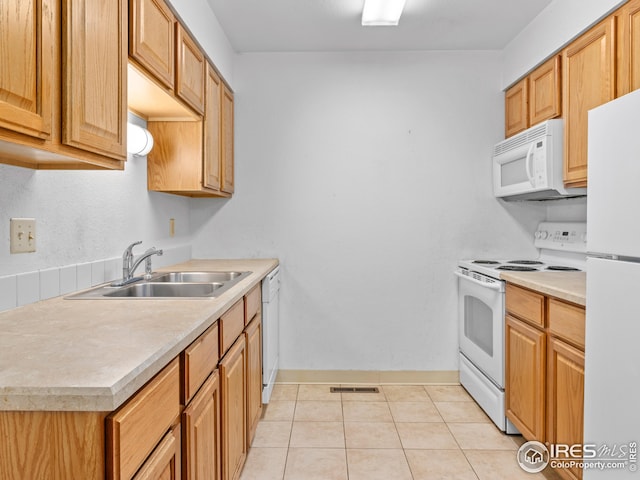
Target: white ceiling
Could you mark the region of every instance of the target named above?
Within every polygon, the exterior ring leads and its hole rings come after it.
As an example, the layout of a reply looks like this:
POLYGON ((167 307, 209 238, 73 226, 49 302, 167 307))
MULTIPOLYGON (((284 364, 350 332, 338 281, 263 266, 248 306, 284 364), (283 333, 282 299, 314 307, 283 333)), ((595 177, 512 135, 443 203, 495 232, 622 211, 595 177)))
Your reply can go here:
POLYGON ((552 0, 408 0, 398 27, 361 27, 360 19, 363 0, 208 0, 216 16, 235 50, 240 52, 307 51, 409 50, 469 50, 502 49, 534 18, 549 4, 552 0))

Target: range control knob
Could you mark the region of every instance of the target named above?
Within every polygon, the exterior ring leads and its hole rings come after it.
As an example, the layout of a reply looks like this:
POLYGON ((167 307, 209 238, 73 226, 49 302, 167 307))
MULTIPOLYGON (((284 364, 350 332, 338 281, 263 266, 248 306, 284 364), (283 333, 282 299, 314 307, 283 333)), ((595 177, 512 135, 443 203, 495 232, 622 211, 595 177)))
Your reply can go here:
POLYGON ((539 238, 543 240, 546 240, 549 236, 549 235, 548 231, 544 230, 537 233, 539 233, 539 238))

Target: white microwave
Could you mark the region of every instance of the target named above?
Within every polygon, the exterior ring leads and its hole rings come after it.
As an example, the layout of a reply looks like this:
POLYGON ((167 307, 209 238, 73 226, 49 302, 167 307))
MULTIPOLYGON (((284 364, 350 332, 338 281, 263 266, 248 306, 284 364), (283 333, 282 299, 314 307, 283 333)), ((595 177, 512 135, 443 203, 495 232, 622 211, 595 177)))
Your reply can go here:
POLYGON ((586 188, 564 188, 563 181, 563 119, 554 119, 543 122, 520 133, 502 141, 494 147, 493 161, 493 183, 495 196, 507 200, 547 200, 561 198, 582 196, 586 195, 586 188))

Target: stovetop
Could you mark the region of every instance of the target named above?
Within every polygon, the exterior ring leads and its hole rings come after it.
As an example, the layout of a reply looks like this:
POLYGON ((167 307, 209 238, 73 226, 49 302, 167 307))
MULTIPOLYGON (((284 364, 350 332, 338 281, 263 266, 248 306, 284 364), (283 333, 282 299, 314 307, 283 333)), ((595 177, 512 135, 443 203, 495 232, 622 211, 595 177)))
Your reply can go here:
POLYGON ((457 263, 459 267, 498 279, 503 271, 513 272, 568 271, 584 271, 586 267, 586 224, 578 222, 542 222, 535 233, 534 238, 534 245, 539 248, 539 258, 513 258, 509 259, 479 258, 464 260, 457 263))

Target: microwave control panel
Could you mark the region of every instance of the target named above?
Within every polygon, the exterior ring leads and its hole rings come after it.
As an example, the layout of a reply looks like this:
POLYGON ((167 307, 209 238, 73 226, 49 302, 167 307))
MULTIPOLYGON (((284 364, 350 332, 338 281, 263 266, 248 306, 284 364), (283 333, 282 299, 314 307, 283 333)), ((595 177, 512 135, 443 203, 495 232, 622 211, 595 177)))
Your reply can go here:
POLYGON ((547 176, 546 169, 547 171, 546 158, 546 147, 547 139, 543 138, 536 141, 533 148, 532 158, 533 182, 535 187, 545 187, 547 182, 547 176))

